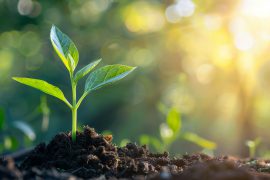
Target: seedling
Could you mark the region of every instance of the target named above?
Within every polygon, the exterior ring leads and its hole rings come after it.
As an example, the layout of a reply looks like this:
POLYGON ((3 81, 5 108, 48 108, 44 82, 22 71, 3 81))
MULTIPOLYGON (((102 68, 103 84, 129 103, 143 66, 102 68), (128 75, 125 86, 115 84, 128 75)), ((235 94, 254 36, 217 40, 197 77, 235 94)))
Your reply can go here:
POLYGON ((216 150, 216 143, 213 142, 203 138, 194 133, 190 132, 182 132, 182 122, 180 113, 176 108, 172 107, 168 111, 166 119, 166 123, 162 123, 160 126, 160 139, 147 135, 142 135, 140 138, 140 143, 143 144, 151 145, 158 151, 163 151, 167 150, 168 151, 173 143, 174 143, 178 140, 185 140, 195 144, 210 152, 212 152, 215 148, 216 150))
POLYGON ((17 77, 13 77, 14 80, 23 84, 30 86, 39 90, 45 93, 55 97, 61 100, 71 109, 72 115, 72 140, 75 141, 76 140, 77 120, 77 111, 80 105, 87 95, 92 92, 105 86, 116 82, 125 77, 133 71, 136 68, 119 64, 113 65, 108 65, 100 68, 91 73, 86 80, 85 85, 84 92, 81 96, 77 102, 77 96, 76 89, 78 81, 84 77, 94 69, 99 63, 101 59, 94 61, 75 73, 75 69, 79 61, 79 53, 75 45, 71 39, 67 35, 63 33, 56 27, 52 26, 51 30, 50 35, 51 42, 56 52, 65 66, 69 73, 71 85, 72 95, 72 104, 67 100, 63 92, 57 87, 45 81, 37 79, 17 77))
POLYGON ((8 120, 5 114, 4 109, 0 107, 0 154, 4 152, 13 151, 17 149, 22 146, 29 146, 33 144, 31 143, 35 140, 36 136, 35 132, 33 130, 30 125, 22 121, 15 121, 10 119, 8 120), (24 141, 22 145, 21 142, 24 141))
POLYGON ((249 156, 250 158, 254 158, 256 154, 256 151, 258 147, 261 143, 261 138, 257 138, 254 140, 250 140, 246 141, 246 145, 249 149, 249 156))

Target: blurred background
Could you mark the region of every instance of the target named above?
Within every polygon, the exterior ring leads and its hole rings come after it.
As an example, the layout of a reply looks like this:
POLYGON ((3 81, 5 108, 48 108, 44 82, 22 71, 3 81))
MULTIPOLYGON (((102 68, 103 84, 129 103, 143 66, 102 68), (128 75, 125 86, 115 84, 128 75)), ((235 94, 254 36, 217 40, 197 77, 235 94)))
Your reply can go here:
MULTIPOLYGON (((171 132, 164 124, 169 108, 174 107, 181 115, 181 132, 191 132, 217 144, 214 155, 227 154, 246 156, 249 150, 245 144, 247 140, 261 139, 261 145, 258 151, 258 156, 267 156, 269 147, 270 105, 270 22, 270 0, 133 0, 48 0, 44 1, 32 0, 0 0, 0 147, 0 152, 4 153, 36 145, 42 141, 48 142, 58 131, 67 131, 71 129, 71 113, 66 106, 55 98, 45 96, 40 92, 17 83, 10 78, 14 76, 23 76, 43 79, 60 87, 69 98, 71 94, 68 73, 53 49, 49 39, 49 34, 52 24, 56 25, 74 41, 80 53, 78 69, 92 61, 102 57, 102 65, 119 63, 138 67, 134 73, 116 85, 98 91, 90 95, 80 108, 78 118, 80 127, 87 124, 95 128, 98 132, 113 133, 115 143, 120 144, 129 141, 140 143, 141 135, 159 138, 171 132)), ((169 150, 173 154, 181 154, 201 151, 202 147, 184 140, 176 139, 169 150)), ((78 88, 80 94, 83 90, 84 84, 82 81, 78 88)))

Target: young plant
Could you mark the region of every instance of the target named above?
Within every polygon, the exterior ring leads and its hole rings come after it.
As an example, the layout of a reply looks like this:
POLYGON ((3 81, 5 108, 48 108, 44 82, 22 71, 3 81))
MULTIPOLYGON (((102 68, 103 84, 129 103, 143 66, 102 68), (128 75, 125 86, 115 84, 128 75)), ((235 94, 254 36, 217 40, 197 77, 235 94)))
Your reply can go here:
POLYGON ((61 100, 71 109, 72 115, 72 140, 75 141, 76 140, 77 120, 77 111, 80 105, 87 95, 92 92, 105 86, 113 83, 118 81, 122 79, 133 71, 136 68, 119 64, 113 65, 108 65, 98 69, 91 73, 86 80, 85 85, 84 92, 77 101, 77 94, 76 89, 78 81, 84 77, 94 69, 99 63, 101 59, 94 61, 75 73, 75 69, 79 61, 79 53, 75 45, 71 39, 67 35, 63 33, 56 27, 52 26, 51 30, 50 35, 51 42, 56 52, 65 66, 69 73, 71 85, 72 95, 72 102, 70 103, 66 98, 63 92, 57 87, 45 81, 37 79, 17 77, 13 77, 14 80, 20 83, 30 86, 39 90, 45 93, 55 97, 61 100))
POLYGON ((256 152, 256 151, 258 147, 261 143, 261 138, 257 138, 254 140, 250 140, 246 141, 246 145, 249 149, 249 157, 251 158, 255 158, 256 152))
POLYGON ((33 130, 31 126, 29 124, 22 121, 15 121, 10 119, 8 120, 5 113, 4 109, 0 107, 0 154, 7 152, 15 151, 16 150, 21 147, 28 147, 32 145, 32 143, 36 138, 36 134, 33 130))
POLYGON ((166 123, 162 123, 160 126, 160 139, 147 135, 142 135, 140 138, 140 143, 143 144, 151 145, 158 151, 163 151, 167 150, 168 151, 173 143, 180 139, 181 140, 185 140, 195 144, 210 152, 212 152, 216 147, 216 143, 213 142, 203 138, 194 133, 190 132, 182 132, 182 122, 181 118, 180 113, 177 109, 172 107, 168 111, 166 119, 166 123))

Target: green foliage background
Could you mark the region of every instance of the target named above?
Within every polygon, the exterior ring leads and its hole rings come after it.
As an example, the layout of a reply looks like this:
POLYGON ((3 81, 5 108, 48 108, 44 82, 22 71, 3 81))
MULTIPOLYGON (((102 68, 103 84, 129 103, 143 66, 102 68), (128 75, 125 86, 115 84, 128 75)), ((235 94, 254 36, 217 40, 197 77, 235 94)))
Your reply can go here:
MULTIPOLYGON (((108 130, 114 135, 114 142, 119 143, 125 138, 137 143, 141 134, 147 134, 159 138, 159 125, 165 122, 166 116, 161 107, 176 107, 181 113, 183 131, 193 132, 218 144, 217 154, 246 154, 245 140, 262 137, 262 143, 267 147, 269 120, 270 98, 269 94, 270 80, 269 45, 268 41, 261 41, 259 34, 270 35, 270 27, 251 16, 241 12, 241 3, 245 1, 219 0, 191 1, 195 6, 195 11, 185 17, 180 18, 169 14, 168 8, 180 2, 180 0, 143 0, 107 0, 0 0, 0 106, 4 111, 7 125, 18 120, 29 123, 37 134, 34 144, 43 141, 47 141, 55 134, 60 131, 66 131, 71 129, 70 111, 60 102, 56 99, 48 97, 47 104, 41 103, 41 93, 13 82, 11 76, 20 76, 33 77, 57 84, 65 92, 70 92, 70 84, 65 68, 53 50, 49 38, 49 32, 52 24, 56 25, 74 41, 80 53, 80 64, 78 69, 95 59, 102 58, 103 64, 126 64, 132 66, 138 66, 137 70, 129 77, 115 86, 103 89, 89 96, 79 110, 78 120, 80 126, 87 124, 95 128, 100 132, 108 130), (256 44, 252 48, 247 50, 246 41, 251 36, 256 44), (49 128, 42 129, 43 120, 49 118, 49 128), (239 18, 248 25, 240 28, 239 18), (241 31, 247 30, 249 34, 241 31)), ((187 142, 177 141, 172 146, 172 152, 182 153, 200 151, 200 147, 187 142)), ((79 84, 79 93, 83 93, 83 84, 79 84)), ((72 94, 65 94, 69 100, 72 94)))

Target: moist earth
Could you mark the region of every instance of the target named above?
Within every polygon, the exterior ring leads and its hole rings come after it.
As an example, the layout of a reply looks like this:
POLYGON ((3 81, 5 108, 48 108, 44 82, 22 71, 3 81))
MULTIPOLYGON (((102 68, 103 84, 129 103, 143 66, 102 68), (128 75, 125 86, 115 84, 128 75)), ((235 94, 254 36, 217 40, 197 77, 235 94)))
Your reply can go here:
POLYGON ((202 153, 186 155, 180 158, 170 157, 167 152, 161 153, 151 153, 146 146, 140 146, 130 143, 123 147, 118 147, 112 143, 112 136, 106 136, 96 133, 94 129, 86 126, 82 132, 77 132, 76 141, 72 141, 70 132, 57 134, 47 146, 44 142, 40 144, 20 163, 15 163, 13 159, 3 157, 0 161, 0 179, 96 179, 100 180, 105 179, 143 179, 160 180, 171 179, 180 180, 184 179, 199 180, 214 180, 218 179, 225 180, 247 180, 270 179, 270 161, 266 160, 252 159, 240 159, 228 156, 216 157, 211 157, 202 153))

